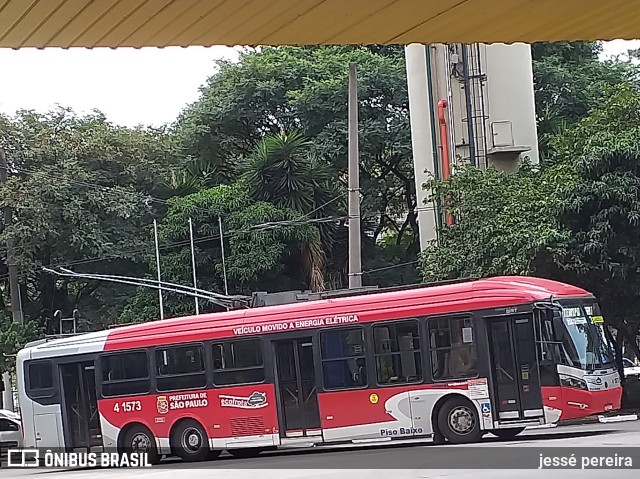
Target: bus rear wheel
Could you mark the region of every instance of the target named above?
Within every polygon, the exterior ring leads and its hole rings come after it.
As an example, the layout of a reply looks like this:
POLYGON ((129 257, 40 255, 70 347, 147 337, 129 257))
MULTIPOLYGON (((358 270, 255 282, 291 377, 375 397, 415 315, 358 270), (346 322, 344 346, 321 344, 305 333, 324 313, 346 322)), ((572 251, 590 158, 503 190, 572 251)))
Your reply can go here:
POLYGON ((522 432, 526 428, 520 428, 498 429, 490 430, 491 433, 499 438, 504 439, 512 439, 522 432))
POLYGON ((123 442, 123 449, 125 453, 146 453, 150 464, 156 464, 161 460, 157 450, 153 434, 144 425, 133 425, 126 431, 123 442))
POLYGON ((477 411, 474 405, 467 399, 460 397, 455 397, 446 401, 440 409, 438 413, 438 427, 443 436, 451 443, 456 444, 471 443, 479 441, 482 435, 477 411))
POLYGON ((171 435, 171 445, 174 452, 177 455, 185 462, 192 462, 203 461, 212 455, 209 446, 207 436, 202 426, 196 420, 187 419, 179 423, 175 428, 171 435))

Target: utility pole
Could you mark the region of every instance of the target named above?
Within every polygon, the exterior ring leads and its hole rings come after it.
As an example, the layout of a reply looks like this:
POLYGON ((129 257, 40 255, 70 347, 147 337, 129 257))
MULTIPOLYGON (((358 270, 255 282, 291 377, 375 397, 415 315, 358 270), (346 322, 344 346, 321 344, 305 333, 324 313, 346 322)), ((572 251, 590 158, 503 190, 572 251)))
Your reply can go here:
POLYGON ((349 289, 362 287, 361 244, 360 194, 359 177, 359 156, 358 133, 358 94, 357 67, 355 63, 350 63, 349 68, 348 123, 348 204, 349 226, 349 289))
MULTIPOLYGON (((14 259, 14 251, 15 245, 12 237, 7 237, 7 248, 6 259, 9 276, 11 304, 13 323, 23 324, 23 319, 22 308, 17 266, 14 259)), ((11 376, 9 372, 4 372, 3 377, 4 388, 3 391, 3 404, 4 408, 13 411, 13 396, 11 376)), ((5 183, 8 178, 8 164, 4 150, 0 148, 0 182, 5 183)), ((12 210, 10 206, 5 206, 3 210, 4 228, 7 228, 12 222, 12 210)))
MULTIPOLYGON (((197 289, 197 279, 196 266, 194 246, 194 238, 192 218, 189 218, 190 241, 191 247, 191 257, 192 265, 193 281, 193 285, 194 289, 197 289)), ((195 303, 195 309, 196 315, 200 315, 199 306, 199 302, 198 297, 194 297, 195 303)))
POLYGON ((159 244, 158 235, 157 222, 154 218, 153 224, 154 228, 155 249, 157 269, 158 291, 159 299, 160 319, 163 320, 164 318, 164 310, 162 289, 161 280, 161 268, 160 261, 159 244))

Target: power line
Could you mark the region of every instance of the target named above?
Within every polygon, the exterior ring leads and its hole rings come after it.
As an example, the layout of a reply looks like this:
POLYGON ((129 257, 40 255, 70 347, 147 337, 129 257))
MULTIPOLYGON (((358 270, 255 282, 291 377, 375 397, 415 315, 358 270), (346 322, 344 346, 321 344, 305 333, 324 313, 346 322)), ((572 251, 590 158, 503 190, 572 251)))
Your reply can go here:
MULTIPOLYGON (((299 219, 285 220, 277 222, 268 222, 255 225, 242 229, 230 230, 222 236, 226 238, 236 234, 245 234, 262 232, 287 227, 302 226, 310 224, 315 224, 332 222, 346 220, 345 216, 327 217, 311 219, 299 219)), ((121 250, 111 254, 47 265, 46 266, 50 268, 70 267, 113 259, 127 255, 133 256, 144 253, 148 251, 148 246, 129 250, 121 250)), ((190 244, 190 240, 187 239, 164 245, 160 249, 161 251, 190 244)), ((220 239, 220 235, 211 235, 193 240, 195 244, 220 239)), ((8 276, 5 274, 0 277, 1 280, 8 276)))
POLYGON ((394 265, 363 271, 363 274, 367 274, 382 271, 393 269, 418 263, 420 261, 418 260, 414 260, 412 261, 411 261, 394 265))
MULTIPOLYGON (((118 185, 114 185, 110 186, 97 184, 79 180, 58 174, 52 174, 48 172, 44 172, 17 167, 13 167, 12 170, 31 175, 42 173, 51 178, 65 181, 77 185, 95 189, 103 192, 115 194, 124 194, 137 197, 145 201, 149 201, 161 204, 165 206, 175 206, 174 198, 183 198, 176 196, 168 200, 135 191, 128 191, 126 186, 118 185)), ((308 217, 314 213, 329 205, 345 196, 347 193, 342 193, 307 213, 302 214, 308 217)), ((219 215, 219 213, 206 208, 190 205, 187 207, 197 211, 205 212, 210 214, 219 215)))

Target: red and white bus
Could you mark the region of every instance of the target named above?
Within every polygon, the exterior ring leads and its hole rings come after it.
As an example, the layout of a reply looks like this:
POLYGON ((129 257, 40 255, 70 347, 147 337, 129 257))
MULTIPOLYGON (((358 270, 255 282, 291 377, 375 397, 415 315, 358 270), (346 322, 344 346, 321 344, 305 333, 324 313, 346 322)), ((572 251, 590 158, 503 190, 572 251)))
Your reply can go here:
POLYGON ((619 409, 622 388, 612 349, 595 297, 580 288, 548 280, 525 277, 500 277, 444 285, 421 287, 156 321, 30 344, 18 353, 19 396, 24 426, 25 446, 86 450, 93 448, 147 451, 152 462, 172 453, 190 461, 214 457, 224 450, 238 457, 256 454, 263 450, 292 445, 433 437, 439 442, 464 443, 478 441, 486 432, 509 438, 527 427, 619 409))

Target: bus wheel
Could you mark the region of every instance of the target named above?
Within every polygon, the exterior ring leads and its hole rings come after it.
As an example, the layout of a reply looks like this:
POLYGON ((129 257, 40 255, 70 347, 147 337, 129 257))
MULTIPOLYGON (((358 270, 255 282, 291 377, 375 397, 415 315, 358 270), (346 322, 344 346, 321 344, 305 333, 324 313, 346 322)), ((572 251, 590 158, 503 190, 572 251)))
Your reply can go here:
POLYGON ((521 427, 521 428, 498 429, 490 430, 491 433, 499 438, 504 439, 512 439, 526 429, 521 427))
POLYGON ((461 397, 455 397, 446 401, 440 409, 438 413, 438 426, 441 432, 449 442, 456 444, 469 443, 480 441, 482 434, 480 428, 477 410, 469 400, 461 397))
POLYGON ((202 461, 208 458, 211 454, 206 433, 200 424, 196 420, 187 419, 179 423, 175 428, 171 436, 171 442, 172 448, 176 454, 186 462, 191 462, 202 461))
POLYGON ((142 453, 146 453, 149 464, 156 464, 161 460, 157 450, 153 434, 144 425, 132 425, 126 432, 123 443, 123 448, 125 452, 142 453))
POLYGON ((226 451, 235 458, 246 458, 255 457, 259 455, 264 449, 258 448, 233 448, 226 451))

